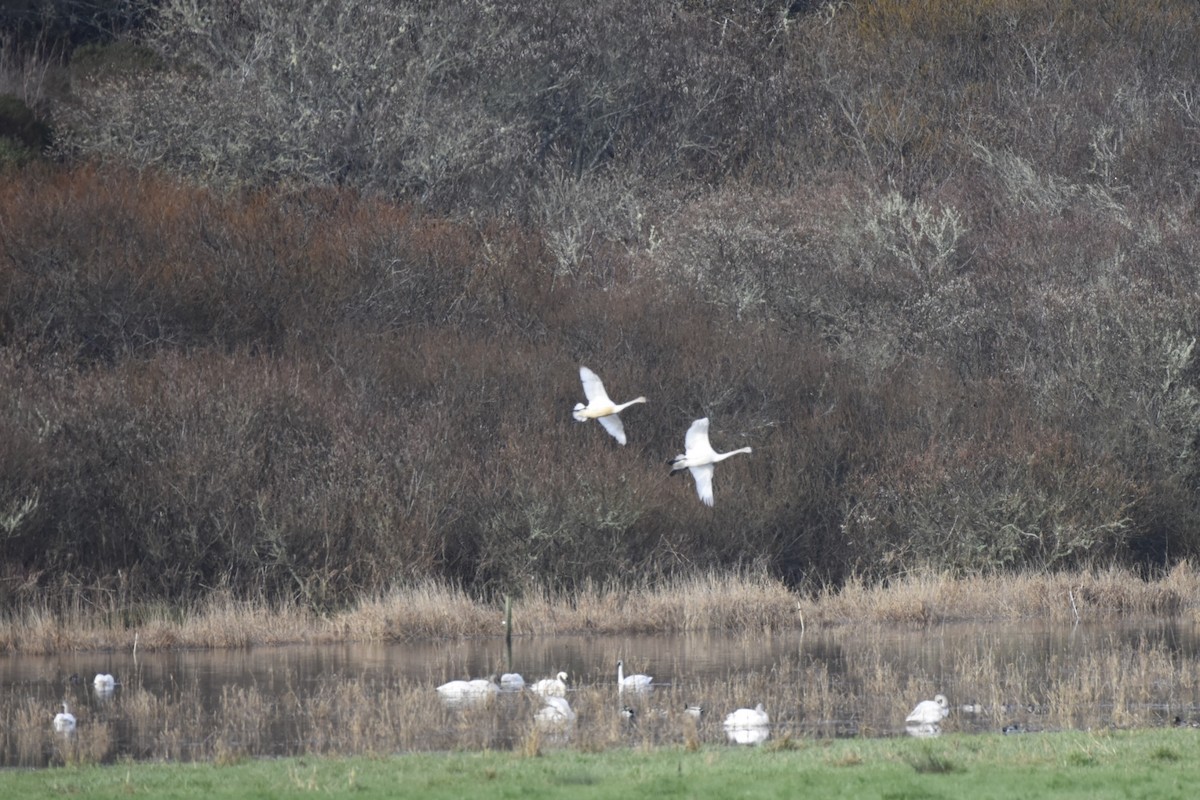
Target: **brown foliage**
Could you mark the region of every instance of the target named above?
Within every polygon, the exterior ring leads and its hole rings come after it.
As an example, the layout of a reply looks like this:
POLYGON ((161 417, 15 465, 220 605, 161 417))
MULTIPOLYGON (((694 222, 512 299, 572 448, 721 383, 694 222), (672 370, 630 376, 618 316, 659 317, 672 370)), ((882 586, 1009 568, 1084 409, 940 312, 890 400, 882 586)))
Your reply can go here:
POLYGON ((62 153, 124 164, 25 167, 0 184, 0 540, 11 597, 80 582, 106 593, 189 598, 216 586, 324 607, 419 576, 445 579, 484 593, 647 579, 727 565, 759 566, 797 586, 859 574, 887 576, 927 564, 962 571, 1076 566, 1113 559, 1162 566, 1196 551, 1200 476, 1196 174, 1200 159, 1196 7, 1189 3, 867 2, 777 7, 699 2, 652 6, 615 0, 567 9, 532 1, 499 16, 491 5, 322 4, 309 8, 262 0, 212 4, 206 16, 169 1, 146 39, 155 66, 80 77, 55 108, 62 153), (687 480, 667 481, 662 461, 679 450, 688 422, 707 414, 720 450, 751 444, 756 453, 717 470, 715 510, 700 507, 687 480), (580 362, 595 367, 615 394, 651 398, 627 413, 628 448, 570 419, 580 362))

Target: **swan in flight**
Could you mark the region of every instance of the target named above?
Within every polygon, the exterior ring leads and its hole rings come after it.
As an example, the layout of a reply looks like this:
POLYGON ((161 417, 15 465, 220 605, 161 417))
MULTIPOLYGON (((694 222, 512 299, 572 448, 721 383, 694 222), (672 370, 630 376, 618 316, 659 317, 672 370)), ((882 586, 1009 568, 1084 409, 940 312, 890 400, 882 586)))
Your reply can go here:
POLYGON ((749 446, 725 453, 718 453, 711 446, 709 439, 709 419, 705 417, 694 421, 685 435, 685 453, 678 455, 668 462, 671 466, 671 476, 686 468, 690 470, 695 480, 698 496, 705 505, 712 507, 714 503, 712 485, 712 481, 715 464, 736 454, 753 452, 749 446))
POLYGON ((759 703, 754 709, 746 708, 740 708, 726 716, 723 725, 726 729, 735 729, 758 728, 769 726, 770 722, 769 716, 765 710, 763 704, 759 703))
POLYGON ((568 673, 560 671, 555 678, 548 678, 539 680, 530 687, 533 692, 544 697, 564 697, 566 694, 566 686, 565 682, 568 677, 568 673))
POLYGON ((619 660, 617 664, 618 683, 619 691, 632 691, 637 692, 652 690, 652 677, 642 674, 635 674, 627 676, 624 674, 623 661, 619 660))
POLYGON ((624 409, 634 404, 647 402, 646 397, 639 397, 622 404, 616 404, 609 398, 599 377, 585 366, 581 366, 579 372, 585 395, 588 400, 587 405, 577 403, 573 412, 574 419, 581 422, 591 419, 597 419, 604 428, 622 445, 626 445, 626 436, 623 424, 618 415, 624 409))
POLYGON ((535 715, 535 721, 540 724, 548 726, 565 726, 573 724, 576 719, 576 715, 566 699, 562 697, 552 696, 546 698, 546 703, 535 715))
POLYGON ((906 725, 932 725, 940 723, 949 714, 949 706, 947 698, 941 694, 937 694, 933 700, 927 700, 919 702, 905 719, 906 725))
POLYGON ((63 711, 56 714, 53 723, 55 731, 62 733, 69 733, 75 730, 76 726, 76 717, 70 713, 67 702, 62 702, 63 711))

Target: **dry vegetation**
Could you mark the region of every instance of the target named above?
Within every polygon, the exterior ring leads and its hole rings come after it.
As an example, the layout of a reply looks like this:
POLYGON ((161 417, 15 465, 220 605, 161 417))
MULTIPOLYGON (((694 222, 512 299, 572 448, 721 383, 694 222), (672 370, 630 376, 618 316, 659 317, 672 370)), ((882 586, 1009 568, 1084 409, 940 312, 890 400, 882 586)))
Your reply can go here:
MULTIPOLYGON (((561 634, 689 633, 709 630, 761 634, 846 627, 919 629, 965 621, 1036 621, 1066 626, 1086 622, 1173 617, 1200 622, 1200 574, 1185 561, 1159 579, 1146 581, 1125 570, 961 577, 948 573, 919 573, 880 584, 855 577, 842 586, 814 592, 791 591, 777 579, 716 573, 668 581, 659 586, 589 585, 567 592, 533 594, 513 604, 513 634, 517 638, 561 634)), ((106 650, 143 652, 175 648, 222 648, 305 643, 390 642, 439 637, 500 636, 504 630, 503 609, 443 584, 423 583, 358 601, 335 613, 320 614, 294 601, 272 604, 234 599, 228 591, 212 593, 187 607, 163 604, 138 606, 136 614, 122 607, 99 609, 83 604, 89 593, 80 589, 66 611, 47 604, 23 606, 0 619, 0 653, 40 654, 106 650)))
POLYGON ((511 594, 536 608, 537 630, 782 623, 821 586, 848 588, 808 618, 837 617, 883 582, 906 587, 889 619, 936 620, 957 575, 1029 582, 1026 591, 1061 612, 1092 603, 1161 614, 1181 607, 1167 579, 1136 586, 1200 550, 1200 371, 1197 367, 1200 139, 1200 9, 1185 0, 1104 3, 1031 0, 726 4, 701 0, 652 5, 614 0, 569 8, 531 0, 507 9, 489 4, 218 2, 163 2, 94 27, 125 32, 117 41, 25 32, 3 40, 0 87, 52 126, 51 156, 29 164, 30 142, 8 133, 0 192, 0 602, 35 619, 84 615, 130 631, 210 601, 322 614, 357 613, 369 637, 486 629, 492 610, 396 618, 387 608, 396 586, 462 586, 468 606, 511 594), (715 511, 663 474, 689 420, 709 414, 719 448, 751 444, 756 452, 717 475, 715 511), (642 586, 695 586, 722 569, 768 575, 746 602, 710 615, 693 587, 650 616, 627 617, 621 594, 642 586), (627 449, 570 420, 580 362, 598 369, 614 392, 651 398, 629 416, 627 449), (1073 572, 1112 563, 1128 587, 1088 597, 1073 572))

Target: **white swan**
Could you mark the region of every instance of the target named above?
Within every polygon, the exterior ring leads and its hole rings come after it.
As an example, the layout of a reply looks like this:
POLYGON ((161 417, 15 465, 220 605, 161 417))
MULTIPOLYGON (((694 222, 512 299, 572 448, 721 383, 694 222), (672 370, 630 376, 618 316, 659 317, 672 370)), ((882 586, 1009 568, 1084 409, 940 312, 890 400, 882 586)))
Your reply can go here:
POLYGON ((93 685, 95 692, 102 695, 112 693, 118 684, 113 675, 104 673, 98 673, 94 678, 93 685))
POLYGON ((760 728, 769 726, 770 722, 769 716, 765 710, 763 704, 759 703, 754 709, 746 708, 740 708, 726 716, 723 725, 727 729, 737 729, 760 728))
POLYGON ((906 725, 930 725, 939 723, 949 714, 949 706, 947 698, 941 694, 937 694, 933 700, 927 700, 919 702, 905 719, 906 725))
POLYGON ((632 691, 637 692, 652 690, 652 677, 642 674, 636 674, 625 676, 623 668, 623 660, 617 661, 617 671, 619 691, 632 691))
POLYGON ((555 678, 548 678, 539 680, 530 687, 533 692, 544 697, 564 697, 566 694, 566 686, 565 682, 568 677, 568 673, 560 671, 555 678))
POLYGON ((753 452, 749 446, 725 453, 717 453, 711 446, 709 439, 709 418, 701 418, 693 422, 685 436, 685 452, 668 461, 672 468, 670 474, 674 475, 686 468, 690 470, 695 480, 698 495, 704 504, 711 507, 714 503, 713 498, 712 481, 715 464, 736 454, 753 452))
POLYGON ((612 436, 622 445, 626 445, 626 436, 623 425, 618 415, 624 409, 634 404, 647 402, 646 397, 638 397, 628 402, 617 405, 609 398, 599 377, 585 366, 581 366, 579 372, 585 395, 588 400, 587 404, 577 403, 573 412, 574 419, 581 422, 590 419, 597 419, 612 436))
POLYGON ((437 687, 436 690, 443 699, 449 702, 460 702, 468 700, 477 700, 484 699, 498 692, 499 688, 492 678, 486 679, 460 680, 451 681, 437 687))
POLYGON ((535 721, 543 725, 554 726, 563 726, 573 724, 576 719, 576 715, 565 698, 556 696, 546 697, 546 703, 535 715, 535 721))
POLYGON ((500 688, 506 690, 519 690, 525 687, 525 682, 522 676, 517 673, 503 673, 500 678, 500 688))
POLYGON ((63 711, 56 714, 53 723, 55 731, 62 733, 68 733, 74 731, 76 727, 76 718, 70 713, 67 702, 62 702, 63 711))
POLYGON ((698 720, 704 715, 704 708, 700 705, 689 704, 684 706, 684 713, 698 720))

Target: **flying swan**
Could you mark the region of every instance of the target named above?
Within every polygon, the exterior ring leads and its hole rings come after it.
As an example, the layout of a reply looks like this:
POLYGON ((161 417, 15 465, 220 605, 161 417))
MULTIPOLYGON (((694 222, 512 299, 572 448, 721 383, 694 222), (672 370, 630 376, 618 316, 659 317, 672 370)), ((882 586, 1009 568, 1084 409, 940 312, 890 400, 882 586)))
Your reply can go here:
POLYGON ((714 503, 712 485, 712 481, 715 464, 736 454, 753 452, 749 446, 725 453, 718 453, 711 446, 709 439, 709 419, 705 417, 694 421, 685 435, 685 453, 677 456, 668 462, 671 466, 671 476, 686 468, 690 470, 695 480, 698 496, 705 505, 712 507, 714 503))
POLYGON ((604 428, 622 445, 626 445, 626 436, 623 424, 618 415, 624 409, 634 404, 647 402, 646 397, 638 397, 628 402, 617 405, 609 398, 599 377, 585 366, 581 366, 579 372, 585 395, 588 400, 587 405, 577 403, 573 412, 574 419, 581 422, 591 419, 597 419, 604 428))

